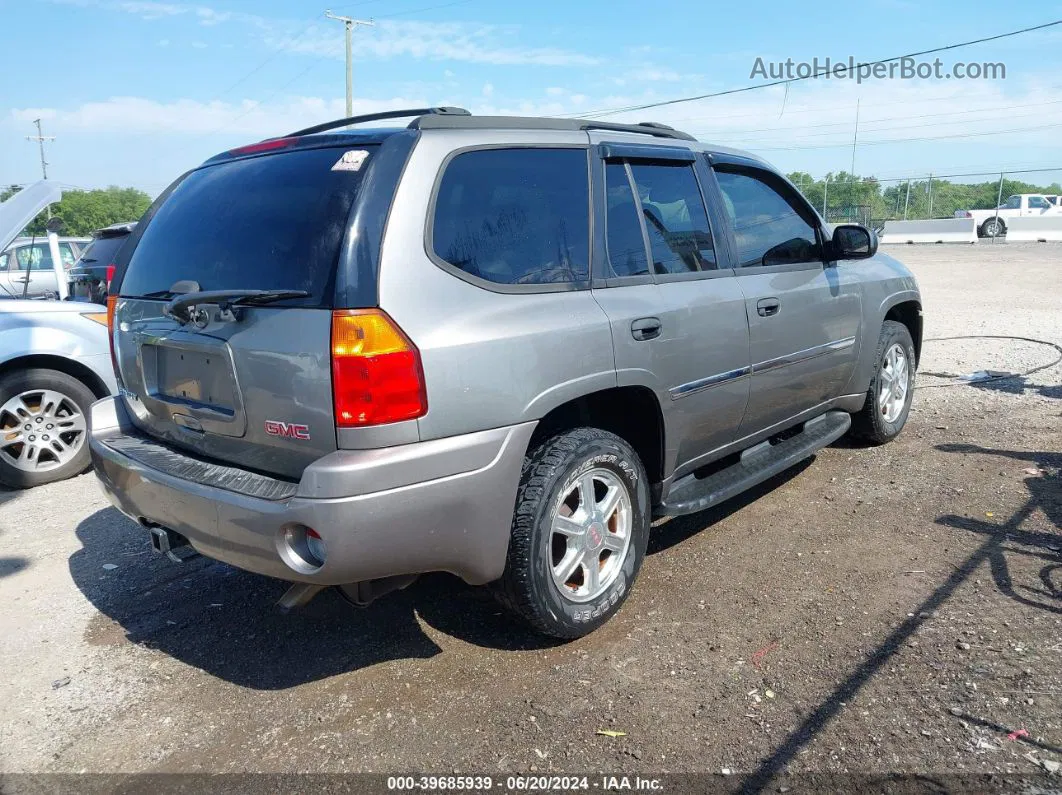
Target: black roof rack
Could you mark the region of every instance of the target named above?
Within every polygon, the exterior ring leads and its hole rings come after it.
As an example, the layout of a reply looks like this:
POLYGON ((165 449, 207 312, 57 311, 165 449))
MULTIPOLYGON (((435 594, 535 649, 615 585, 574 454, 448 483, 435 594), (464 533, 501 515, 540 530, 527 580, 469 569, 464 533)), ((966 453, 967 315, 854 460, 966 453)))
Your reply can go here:
POLYGON ((309 135, 356 124, 394 118, 436 116, 471 116, 470 112, 462 107, 443 107, 393 110, 344 118, 320 124, 291 133, 287 137, 295 137, 309 135))
POLYGON ((580 131, 593 130, 603 130, 644 134, 658 137, 691 141, 697 140, 692 136, 663 124, 652 122, 645 122, 634 124, 625 124, 579 119, 511 116, 474 116, 466 112, 462 114, 440 114, 422 115, 412 121, 408 126, 413 129, 520 129, 580 131))

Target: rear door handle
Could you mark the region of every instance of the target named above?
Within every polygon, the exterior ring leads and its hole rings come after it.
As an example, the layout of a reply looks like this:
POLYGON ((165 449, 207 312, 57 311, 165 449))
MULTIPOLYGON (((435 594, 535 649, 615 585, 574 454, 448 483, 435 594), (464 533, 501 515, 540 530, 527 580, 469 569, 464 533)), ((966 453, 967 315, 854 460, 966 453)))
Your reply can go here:
POLYGON ((631 323, 631 334, 634 339, 640 341, 646 341, 660 336, 662 326, 659 318, 653 317, 639 318, 631 323))
POLYGON ((758 300, 757 304, 757 311, 759 315, 765 317, 772 316, 778 313, 780 309, 780 301, 776 298, 766 298, 758 300))

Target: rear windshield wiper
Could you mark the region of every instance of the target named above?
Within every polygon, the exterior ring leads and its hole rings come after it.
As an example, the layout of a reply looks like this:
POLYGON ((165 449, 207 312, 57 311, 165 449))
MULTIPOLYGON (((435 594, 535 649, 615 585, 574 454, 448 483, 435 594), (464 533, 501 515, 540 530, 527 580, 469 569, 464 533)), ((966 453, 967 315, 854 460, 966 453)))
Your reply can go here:
MULTIPOLYGON (((223 312, 230 311, 232 307, 242 305, 263 305, 282 300, 308 297, 310 293, 300 290, 279 290, 232 290, 198 291, 181 295, 169 301, 163 309, 163 313, 183 323, 190 322, 192 318, 190 309, 201 304, 217 304, 223 312)), ((147 295, 143 297, 154 297, 147 295)))

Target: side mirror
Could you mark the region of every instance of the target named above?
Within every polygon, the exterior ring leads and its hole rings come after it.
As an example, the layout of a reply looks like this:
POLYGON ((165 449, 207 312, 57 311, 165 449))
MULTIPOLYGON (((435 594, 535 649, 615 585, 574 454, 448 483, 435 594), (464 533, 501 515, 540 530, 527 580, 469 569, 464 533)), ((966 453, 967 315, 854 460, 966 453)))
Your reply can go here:
POLYGON ((847 223, 835 225, 832 240, 832 259, 837 260, 866 259, 875 255, 878 248, 878 239, 876 234, 871 230, 861 225, 847 223))

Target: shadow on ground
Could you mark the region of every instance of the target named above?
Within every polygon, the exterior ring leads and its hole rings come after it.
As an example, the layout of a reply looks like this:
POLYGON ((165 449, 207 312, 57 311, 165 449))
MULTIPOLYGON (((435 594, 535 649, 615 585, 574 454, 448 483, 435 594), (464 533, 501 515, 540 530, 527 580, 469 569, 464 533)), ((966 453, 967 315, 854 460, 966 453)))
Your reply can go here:
MULTIPOLYGON (((759 793, 767 790, 797 756, 892 658, 908 642, 924 621, 931 617, 982 565, 987 564, 997 587, 1002 593, 1024 606, 1061 614, 1062 608, 1062 533, 1023 530, 1022 525, 1038 510, 1042 510, 1057 530, 1062 522, 1062 454, 1051 452, 1023 452, 985 448, 966 444, 943 444, 936 448, 945 453, 1001 456, 1034 464, 1037 474, 1025 479, 1030 498, 1009 519, 989 521, 951 515, 939 516, 936 524, 976 534, 984 539, 923 602, 911 611, 908 618, 897 626, 776 749, 741 785, 741 792, 759 793), (1039 586, 1015 585, 1012 581, 1006 557, 1012 554, 1033 556, 1043 560, 1039 586)), ((1037 747, 1058 752, 1058 746, 1033 743, 1037 747)), ((981 719, 968 717, 976 725, 988 725, 981 719)))
POLYGON ((383 598, 364 609, 354 608, 329 588, 303 608, 284 615, 274 607, 288 584, 199 557, 179 565, 151 552, 147 534, 111 507, 87 517, 75 530, 83 548, 69 558, 70 571, 76 585, 102 614, 90 624, 87 641, 101 645, 124 642, 111 622, 116 622, 131 642, 160 650, 181 661, 234 684, 257 689, 283 689, 396 659, 430 658, 442 650, 423 630, 418 618, 442 632, 476 645, 509 650, 539 649, 553 644, 508 620, 489 593, 463 584, 457 578, 442 574, 423 577, 407 589, 383 598))
MULTIPOLYGON (((73 581, 101 614, 90 624, 87 641, 100 645, 129 641, 160 650, 181 661, 234 684, 257 689, 284 689, 396 659, 429 658, 442 651, 423 629, 421 621, 447 635, 481 647, 511 651, 543 649, 559 643, 530 632, 504 612, 486 588, 474 588, 447 574, 425 575, 407 589, 384 597, 365 609, 354 609, 330 588, 303 608, 285 616, 273 607, 288 585, 201 557, 178 565, 151 552, 147 534, 113 508, 106 508, 84 519, 75 531, 83 547, 68 559, 73 581)), ((798 475, 808 465, 807 461, 735 499, 701 513, 673 519, 651 535, 649 554, 662 553, 735 512, 798 475)))

